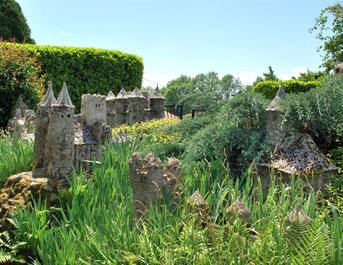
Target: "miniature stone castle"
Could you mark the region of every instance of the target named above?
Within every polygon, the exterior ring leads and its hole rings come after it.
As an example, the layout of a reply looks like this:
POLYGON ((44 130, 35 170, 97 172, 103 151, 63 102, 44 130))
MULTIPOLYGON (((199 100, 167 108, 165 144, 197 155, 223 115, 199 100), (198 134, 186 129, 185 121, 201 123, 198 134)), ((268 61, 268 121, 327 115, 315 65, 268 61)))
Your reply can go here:
POLYGON ((122 124, 127 123, 131 125, 135 123, 140 122, 147 120, 157 119, 164 118, 164 107, 165 99, 157 86, 152 95, 153 96, 148 97, 148 95, 142 93, 136 88, 130 93, 126 93, 123 88, 116 97, 113 93, 114 92, 110 91, 106 98, 107 120, 107 124, 112 128, 118 126, 122 124))
POLYGON ((111 134, 111 130, 106 124, 106 111, 105 96, 93 95, 83 95, 82 100, 81 115, 74 115, 74 107, 70 99, 65 81, 60 94, 56 100, 53 94, 52 83, 49 84, 48 90, 42 101, 37 106, 35 138, 34 145, 34 158, 33 177, 45 177, 62 183, 66 181, 65 177, 71 177, 74 167, 77 173, 81 166, 87 170, 91 167, 93 160, 99 158, 100 147, 106 140, 110 139, 111 134))
POLYGON ((175 158, 170 158, 165 168, 160 159, 156 155, 155 153, 151 153, 146 156, 144 160, 143 160, 136 151, 131 157, 129 161, 129 169, 130 179, 133 195, 132 211, 134 219, 138 219, 150 206, 150 204, 155 202, 162 197, 163 188, 173 197, 176 198, 175 189, 176 185, 180 183, 182 170, 181 162, 175 158))
POLYGON ((325 185, 331 181, 331 177, 336 173, 337 169, 320 151, 310 135, 306 134, 302 134, 292 135, 287 128, 287 124, 283 124, 281 108, 281 100, 286 98, 286 94, 282 83, 275 97, 267 108, 266 140, 270 147, 274 152, 272 156, 263 159, 257 169, 257 173, 261 178, 261 182, 264 196, 266 195, 269 188, 271 169, 275 170, 276 175, 281 176, 283 182, 290 183, 293 174, 302 178, 305 186, 313 187, 315 189, 325 191, 325 185))

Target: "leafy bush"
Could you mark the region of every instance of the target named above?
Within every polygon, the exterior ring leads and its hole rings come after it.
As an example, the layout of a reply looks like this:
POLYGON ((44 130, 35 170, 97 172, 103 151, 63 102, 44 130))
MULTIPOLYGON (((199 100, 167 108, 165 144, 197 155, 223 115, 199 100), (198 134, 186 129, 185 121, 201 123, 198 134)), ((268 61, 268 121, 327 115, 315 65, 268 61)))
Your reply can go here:
MULTIPOLYGON (((313 88, 317 87, 320 83, 320 81, 314 81, 306 82, 294 80, 290 80, 286 81, 282 81, 283 84, 285 88, 286 93, 293 93, 306 92, 313 88)), ((259 93, 263 95, 265 98, 270 99, 270 100, 274 98, 279 87, 281 83, 281 81, 262 81, 264 82, 260 82, 255 86, 253 88, 253 92, 259 93)))
POLYGON ((42 66, 42 73, 46 75, 48 80, 52 81, 54 85, 54 92, 56 97, 61 89, 64 78, 67 83, 71 99, 77 111, 80 110, 81 98, 82 94, 107 94, 111 89, 114 93, 118 93, 121 88, 128 90, 132 89, 136 87, 141 87, 143 72, 143 63, 141 58, 135 55, 123 53, 124 52, 90 48, 81 48, 33 45, 27 44, 21 45, 17 44, 14 49, 25 49, 29 50, 31 54, 37 54, 37 58, 42 66))
POLYGON ((34 146, 32 141, 27 143, 20 141, 18 142, 17 146, 13 146, 13 141, 6 131, 0 131, 0 189, 8 177, 14 174, 28 171, 32 170, 33 164, 33 150, 34 146))
POLYGON ((33 108, 39 101, 44 91, 44 84, 46 81, 45 75, 41 75, 42 71, 41 64, 38 63, 37 52, 28 51, 27 46, 0 41, 0 127, 5 127, 10 117, 12 106, 17 102, 19 95, 23 95, 23 99, 29 107, 33 108))
POLYGON ((164 118, 162 119, 155 119, 151 121, 142 122, 140 123, 136 123, 132 125, 124 124, 118 127, 113 128, 112 133, 118 136, 119 132, 126 133, 133 138, 150 136, 154 142, 163 142, 161 143, 170 142, 177 142, 179 137, 176 132, 172 133, 167 133, 161 129, 176 124, 181 120, 170 118, 164 118))
POLYGON ((324 153, 328 153, 329 149, 337 148, 341 143, 343 139, 343 110, 342 106, 343 98, 343 75, 334 75, 336 76, 331 76, 324 80, 318 88, 312 89, 306 93, 300 93, 296 95, 289 94, 283 103, 284 115, 284 119, 287 123, 287 127, 294 132, 302 132, 309 133, 314 139, 317 144, 324 153))

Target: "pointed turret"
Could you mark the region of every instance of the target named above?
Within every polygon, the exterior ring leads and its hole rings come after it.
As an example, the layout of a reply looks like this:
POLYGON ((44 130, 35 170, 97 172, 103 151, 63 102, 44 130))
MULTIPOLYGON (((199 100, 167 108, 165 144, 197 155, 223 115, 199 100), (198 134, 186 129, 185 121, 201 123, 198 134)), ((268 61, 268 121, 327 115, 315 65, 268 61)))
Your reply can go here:
POLYGON ((63 83, 62 89, 58 97, 57 102, 56 104, 66 106, 73 106, 73 105, 71 101, 67 87, 65 80, 63 83))
POLYGON ((280 100, 283 99, 287 98, 286 97, 285 89, 283 84, 281 81, 281 84, 276 94, 276 95, 272 101, 269 105, 266 110, 268 111, 268 110, 272 111, 277 110, 281 108, 280 100))
POLYGON ((141 98, 145 99, 145 98, 141 93, 137 87, 129 94, 128 93, 128 97, 133 98, 141 98))
POLYGON ((158 86, 158 84, 153 92, 151 97, 149 98, 163 98, 164 100, 164 97, 159 88, 158 86))
POLYGON ((127 96, 127 94, 125 90, 124 89, 123 87, 118 94, 116 98, 126 98, 127 96))
POLYGON ((48 87, 48 89, 43 99, 39 104, 40 106, 44 106, 49 107, 53 104, 56 104, 56 100, 53 93, 52 83, 50 80, 48 87))
POLYGON ((107 100, 111 100, 115 98, 115 96, 112 91, 110 91, 107 96, 106 99, 107 100))

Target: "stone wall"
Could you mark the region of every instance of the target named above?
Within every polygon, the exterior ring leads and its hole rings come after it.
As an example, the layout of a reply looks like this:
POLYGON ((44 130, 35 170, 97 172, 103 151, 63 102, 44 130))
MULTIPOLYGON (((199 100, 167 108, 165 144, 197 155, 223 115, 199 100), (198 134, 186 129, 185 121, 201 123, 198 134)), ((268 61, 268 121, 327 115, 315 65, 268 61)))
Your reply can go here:
POLYGON ((157 86, 150 98, 147 93, 141 92, 136 88, 131 93, 127 93, 122 89, 117 96, 117 97, 111 92, 107 95, 106 100, 107 124, 112 128, 127 123, 131 125, 135 123, 140 122, 147 120, 158 119, 164 118, 164 105, 165 99, 161 92, 157 86))

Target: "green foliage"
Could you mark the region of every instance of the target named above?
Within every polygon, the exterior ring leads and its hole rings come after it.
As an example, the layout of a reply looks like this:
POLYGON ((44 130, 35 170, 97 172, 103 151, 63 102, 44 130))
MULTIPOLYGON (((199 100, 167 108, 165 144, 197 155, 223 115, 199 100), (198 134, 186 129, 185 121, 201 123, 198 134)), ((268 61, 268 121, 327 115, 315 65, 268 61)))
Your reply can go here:
POLYGON ((23 14, 20 5, 14 0, 1 0, 0 5, 0 38, 10 41, 13 39, 19 43, 27 42, 25 43, 35 43, 31 36, 31 31, 23 14))
POLYGON ((43 93, 43 87, 46 80, 45 75, 41 74, 42 69, 38 61, 36 52, 29 52, 26 46, 9 43, 1 41, 0 44, 0 128, 6 126, 9 119, 10 119, 11 109, 13 105, 17 102, 19 95, 23 95, 23 99, 29 107, 33 108, 39 101, 43 93))
POLYGON ((322 66, 328 71, 335 68, 336 64, 343 61, 343 55, 342 51, 343 45, 343 8, 342 4, 337 2, 336 4, 328 7, 322 10, 320 16, 316 18, 314 26, 310 30, 311 33, 316 32, 316 38, 324 43, 318 47, 318 51, 323 51, 324 55, 322 58, 323 62, 322 66))
POLYGON ((16 242, 8 231, 3 231, 5 232, 0 232, 0 264, 10 265, 23 264, 27 264, 24 258, 20 253, 26 247, 26 243, 24 242, 16 242))
POLYGON ((293 80, 303 81, 305 82, 316 81, 320 81, 327 77, 327 73, 324 71, 313 72, 308 70, 307 72, 301 73, 300 74, 298 78, 292 77, 293 80))
POLYGON ((119 132, 126 133, 131 137, 135 138, 140 137, 145 137, 150 136, 153 141, 158 142, 177 142, 179 137, 176 132, 172 133, 166 133, 163 129, 172 125, 176 124, 181 120, 170 118, 165 118, 161 119, 155 119, 155 120, 138 123, 132 125, 124 124, 120 126, 113 128, 112 131, 113 135, 118 135, 119 132))
MULTIPOLYGON (((286 81, 282 81, 283 84, 285 88, 286 93, 293 93, 306 92, 313 88, 317 87, 320 83, 319 81, 312 81, 306 82, 293 80, 290 80, 286 81)), ((260 82, 255 86, 253 88, 253 92, 259 93, 263 95, 265 98, 269 99, 273 99, 275 96, 277 91, 280 86, 281 82, 279 81, 263 81, 265 82, 260 82)))
POLYGON ((83 94, 106 94, 111 90, 116 94, 121 88, 125 88, 127 91, 136 87, 141 87, 143 72, 143 63, 141 58, 135 55, 123 53, 119 51, 115 51, 91 48, 83 48, 48 46, 31 45, 27 44, 22 46, 20 45, 15 46, 21 50, 23 46, 33 54, 37 53, 37 59, 42 65, 42 73, 46 74, 48 80, 52 80, 54 87, 54 93, 56 97, 61 89, 64 78, 67 83, 70 96, 77 112, 80 110, 81 98, 83 94))
POLYGON ((26 172, 32 170, 33 164, 33 142, 26 143, 19 140, 16 147, 13 145, 13 141, 10 136, 6 133, 0 131, 0 189, 8 177, 12 175, 17 173, 26 172))
POLYGON ((342 88, 343 80, 343 76, 339 75, 331 76, 322 82, 320 86, 305 93, 300 93, 296 95, 289 94, 284 104, 284 120, 287 121, 287 127, 296 132, 305 132, 310 134, 323 152, 327 154, 330 149, 336 148, 341 144, 343 133, 343 111, 342 107, 343 97, 343 92, 342 88))
POLYGON ((73 174, 71 185, 71 200, 65 209, 59 209, 60 214, 54 216, 42 201, 34 204, 33 209, 20 210, 13 218, 17 228, 15 232, 18 239, 25 242, 33 254, 37 253, 39 257, 34 261, 39 264, 207 264, 292 264, 292 260, 302 260, 310 254, 314 264, 320 264, 324 255, 330 264, 341 264, 342 252, 342 216, 333 210, 326 214, 323 204, 319 203, 319 194, 312 191, 305 193, 300 180, 293 180, 290 186, 275 184, 275 176, 272 176, 271 188, 265 201, 262 200, 261 186, 257 190, 248 176, 245 184, 233 183, 232 179, 220 160, 212 160, 194 165, 184 164, 182 181, 184 185, 177 206, 166 198, 151 207, 141 222, 137 224, 132 222, 131 211, 131 191, 128 170, 128 161, 131 155, 139 146, 134 142, 106 146, 100 165, 94 166, 92 179, 87 181, 83 172, 79 177, 73 174), (309 230, 296 229, 301 233, 293 233, 291 242, 285 222, 285 218, 299 203, 307 214, 315 221, 309 230), (214 225, 202 223, 198 216, 187 212, 187 199, 195 190, 199 190, 212 210, 207 220, 214 225), (239 219, 228 221, 224 218, 225 208, 240 196, 250 210, 251 226, 243 225, 239 219))
POLYGON ((169 82, 166 87, 162 89, 162 92, 166 98, 166 105, 183 105, 183 110, 185 114, 190 113, 194 107, 206 107, 208 113, 215 113, 220 108, 222 101, 231 97, 243 88, 241 81, 237 78, 236 80, 231 74, 225 75, 221 80, 216 72, 210 72, 207 74, 199 74, 193 78, 186 76, 181 76, 178 78, 169 82))
MULTIPOLYGON (((262 96, 249 92, 242 92, 237 94, 234 98, 228 101, 216 115, 211 123, 205 127, 201 128, 197 131, 189 138, 184 139, 185 150, 183 157, 189 161, 197 161, 214 156, 218 159, 226 158, 230 168, 232 176, 240 176, 248 167, 254 158, 260 157, 267 148, 264 142, 265 110, 267 102, 262 96)), ((195 122, 190 122, 191 125, 195 122)))

